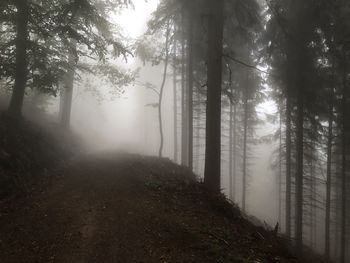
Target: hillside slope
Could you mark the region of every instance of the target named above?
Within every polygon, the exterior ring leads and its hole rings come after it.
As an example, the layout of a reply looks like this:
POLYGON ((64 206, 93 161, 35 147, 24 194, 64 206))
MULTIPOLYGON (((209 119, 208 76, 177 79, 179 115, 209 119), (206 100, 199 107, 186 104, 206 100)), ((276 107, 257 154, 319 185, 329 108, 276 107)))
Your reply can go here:
POLYGON ((0 215, 0 254, 1 262, 154 262, 296 262, 280 244, 279 240, 269 233, 255 227, 240 216, 240 212, 222 198, 209 195, 200 184, 194 182, 194 177, 185 169, 175 165, 169 161, 137 156, 118 156, 111 153, 97 156, 87 156, 76 159, 62 169, 60 176, 51 182, 51 186, 45 189, 36 189, 31 196, 2 204, 0 215))
POLYGON ((282 241, 272 232, 256 227, 244 218, 239 211, 222 196, 216 196, 207 192, 190 171, 164 159, 111 153, 81 156, 74 148, 76 139, 55 129, 47 130, 28 122, 17 122, 4 116, 0 120, 0 210, 0 259, 2 263, 78 262, 201 262, 299 262, 289 254, 282 241), (72 158, 74 152, 76 157, 72 158))
POLYGON ((80 142, 78 138, 70 133, 63 130, 56 124, 48 122, 44 122, 45 124, 39 125, 27 120, 17 120, 12 118, 5 113, 0 112, 0 200, 7 197, 28 192, 36 179, 41 180, 43 176, 52 174, 55 169, 78 151, 80 142))

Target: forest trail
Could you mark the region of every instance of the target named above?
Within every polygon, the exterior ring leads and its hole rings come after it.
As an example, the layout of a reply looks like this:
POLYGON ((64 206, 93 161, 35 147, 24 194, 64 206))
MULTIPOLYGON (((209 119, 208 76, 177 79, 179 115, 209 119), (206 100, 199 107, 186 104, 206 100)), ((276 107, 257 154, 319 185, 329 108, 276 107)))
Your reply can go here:
POLYGON ((260 232, 239 215, 235 215, 226 207, 227 203, 216 200, 202 191, 200 184, 194 183, 190 173, 184 168, 177 166, 169 161, 137 156, 117 156, 113 154, 83 157, 73 160, 58 172, 58 177, 41 187, 32 190, 33 194, 0 204, 0 258, 2 263, 13 262, 19 263, 42 262, 72 263, 91 262, 293 262, 281 248, 277 247, 279 242, 270 240, 268 233, 260 232))

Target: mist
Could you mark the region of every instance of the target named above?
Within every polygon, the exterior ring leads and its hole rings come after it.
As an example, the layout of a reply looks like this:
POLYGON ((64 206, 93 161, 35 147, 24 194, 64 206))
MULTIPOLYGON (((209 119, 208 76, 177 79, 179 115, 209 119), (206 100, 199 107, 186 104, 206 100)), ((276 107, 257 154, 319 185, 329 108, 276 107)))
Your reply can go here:
MULTIPOLYGON (((118 206, 131 209, 125 217, 137 221, 137 210, 142 213, 150 201, 151 210, 158 206, 154 199, 167 202, 171 192, 180 201, 190 190, 199 195, 198 208, 214 194, 216 207, 229 206, 229 210, 256 227, 255 233, 267 244, 256 246, 263 251, 267 246, 288 258, 287 254, 301 262, 348 262, 349 258, 349 135, 349 113, 350 5, 342 0, 329 3, 294 1, 209 1, 197 0, 189 3, 181 0, 116 1, 54 1, 50 4, 35 0, 26 0, 21 3, 7 0, 0 4, 0 87, 3 136, 0 151, 1 171, 0 184, 8 196, 13 192, 30 192, 32 173, 51 182, 39 185, 61 185, 52 178, 62 180, 62 189, 86 187, 79 192, 79 199, 92 189, 98 201, 103 196, 118 206), (168 173, 181 183, 173 188, 168 173), (129 199, 142 203, 139 207, 129 203, 129 199), (268 242, 284 246, 276 248, 268 242), (40 155, 46 160, 39 164, 40 155), (196 188, 197 183, 206 194, 196 188), (113 184, 118 190, 109 189, 113 184), (41 128, 33 128, 28 122, 41 128)), ((94 240, 97 218, 101 211, 91 205, 94 216, 84 216, 81 222, 91 228, 80 230, 83 239, 94 240)), ((199 259, 215 260, 226 253, 214 251, 213 257, 200 255, 192 262, 218 262, 199 259)), ((150 262, 180 262, 169 260, 186 252, 172 252, 163 257, 169 261, 155 260, 149 251, 150 262)), ((101 200, 102 207, 112 215, 108 218, 123 218, 101 200)), ((132 256, 119 253, 114 259, 130 263, 132 256)), ((227 240, 209 233, 230 248, 232 235, 227 240)), ((74 253, 56 262, 74 262, 74 253)), ((82 199, 81 204, 72 210, 80 211, 87 201, 82 199)), ((61 190, 46 188, 49 196, 61 190)), ((5 226, 4 230, 10 238, 12 229, 5 226)), ((152 240, 148 236, 142 244, 140 248, 152 240)), ((93 257, 85 256, 80 262, 86 262, 93 257)), ((233 262, 229 254, 223 262, 233 262)), ((215 208, 208 218, 216 217, 215 208)), ((55 211, 51 217, 61 220, 55 211)), ((262 262, 279 262, 265 258, 262 262)))

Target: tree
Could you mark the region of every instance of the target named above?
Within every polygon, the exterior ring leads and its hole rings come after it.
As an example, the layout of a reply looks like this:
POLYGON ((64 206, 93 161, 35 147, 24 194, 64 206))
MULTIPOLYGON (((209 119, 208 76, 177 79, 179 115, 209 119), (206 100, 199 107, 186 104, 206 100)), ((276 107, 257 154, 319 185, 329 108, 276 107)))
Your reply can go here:
POLYGON ((113 46, 116 55, 125 54, 126 50, 121 43, 116 41, 109 30, 111 24, 105 19, 107 6, 114 7, 131 3, 118 1, 114 3, 91 2, 90 0, 76 1, 67 1, 57 0, 49 2, 37 0, 23 0, 2 2, 4 10, 1 14, 1 18, 8 32, 15 28, 14 34, 9 33, 9 40, 2 39, 5 48, 0 51, 2 60, 7 58, 6 69, 1 77, 9 78, 11 85, 13 80, 13 90, 9 107, 9 113, 17 118, 21 115, 25 92, 27 87, 35 88, 43 92, 56 95, 64 76, 72 75, 72 60, 72 55, 76 57, 89 57, 96 56, 101 60, 106 59, 108 53, 107 46, 113 46), (76 42, 77 50, 72 49, 76 42), (12 18, 16 16, 16 22, 12 18))
POLYGON ((325 229, 325 256, 326 260, 330 260, 330 232, 331 210, 331 196, 332 174, 332 165, 333 137, 333 133, 334 111, 334 79, 335 75, 334 68, 334 63, 332 66, 332 82, 329 88, 330 92, 329 93, 329 112, 328 121, 327 144, 327 160, 326 183, 326 206, 325 229))
POLYGON ((208 59, 207 63, 208 69, 208 79, 207 83, 208 87, 207 100, 206 127, 206 142, 205 163, 204 182, 207 188, 214 192, 219 193, 221 186, 220 182, 221 143, 221 96, 222 74, 223 35, 224 27, 224 0, 219 0, 214 3, 213 1, 208 1, 208 10, 210 10, 208 26, 208 59))
MULTIPOLYGON (((232 97, 229 103, 229 198, 234 201, 234 182, 235 177, 234 162, 233 157, 236 153, 235 152, 234 135, 236 131, 235 129, 235 125, 234 125, 236 120, 233 118, 236 118, 235 113, 233 100, 232 97)), ((232 95, 233 93, 231 77, 230 79, 230 89, 232 95)))
MULTIPOLYGON (((178 161, 178 118, 177 91, 177 45, 178 43, 176 37, 174 37, 173 52, 173 105, 173 119, 174 123, 173 121, 174 128, 173 126, 174 134, 174 160, 176 164, 178 161)), ((177 28, 175 24, 174 27, 174 32, 177 32, 177 28)))
POLYGON ((187 9, 188 15, 188 30, 187 28, 188 35, 187 40, 188 38, 188 49, 187 56, 188 60, 187 67, 187 82, 188 86, 187 91, 188 92, 187 96, 188 108, 187 106, 188 112, 187 120, 188 122, 187 126, 188 128, 188 146, 187 144, 188 152, 188 167, 193 171, 193 98, 194 76, 193 78, 194 70, 194 57, 193 53, 194 43, 194 17, 195 15, 193 11, 194 7, 192 0, 187 4, 188 5, 187 9))
POLYGON ((164 89, 167 76, 167 72, 169 57, 169 44, 170 28, 170 24, 168 20, 167 25, 166 31, 165 50, 164 68, 163 79, 160 88, 159 98, 158 109, 159 126, 160 132, 160 140, 161 140, 160 144, 159 153, 159 157, 162 157, 162 155, 164 140, 163 128, 162 119, 162 105, 164 89))
POLYGON ((187 121, 188 113, 187 103, 186 70, 186 43, 185 20, 185 8, 183 3, 181 9, 181 26, 180 24, 181 30, 181 49, 182 55, 181 60, 182 58, 181 69, 181 124, 182 129, 181 136, 181 165, 188 165, 188 147, 187 149, 188 141, 188 126, 187 128, 188 120, 187 121))
POLYGON ((16 16, 16 34, 15 47, 16 51, 15 66, 15 75, 14 77, 15 81, 12 95, 9 107, 9 113, 16 117, 20 117, 21 113, 24 97, 27 79, 27 70, 28 62, 27 58, 28 40, 29 35, 28 28, 28 22, 30 14, 29 11, 29 5, 28 0, 18 0, 14 2, 17 9, 16 16))
POLYGON ((61 99, 64 101, 60 104, 64 107, 61 110, 61 122, 63 127, 69 128, 70 122, 75 75, 75 72, 78 68, 79 55, 83 57, 89 55, 84 50, 87 46, 87 49, 102 61, 107 60, 108 46, 112 45, 114 49, 114 56, 124 55, 125 57, 128 52, 121 43, 115 41, 111 30, 112 25, 105 17, 109 14, 107 10, 116 9, 122 6, 127 6, 131 4, 131 2, 122 2, 118 1, 114 3, 99 1, 93 3, 89 0, 82 1, 75 1, 62 6, 63 13, 71 13, 71 15, 66 22, 68 27, 68 41, 64 39, 63 40, 68 46, 69 53, 68 56, 68 69, 64 79, 64 89, 61 99))
POLYGON ((61 114, 61 123, 64 128, 68 129, 70 126, 70 122, 72 106, 73 93, 74 83, 75 71, 76 65, 78 61, 77 52, 77 45, 76 40, 73 39, 70 41, 71 45, 68 57, 68 62, 69 68, 67 73, 64 78, 64 88, 61 99, 62 100, 61 105, 62 105, 61 114))

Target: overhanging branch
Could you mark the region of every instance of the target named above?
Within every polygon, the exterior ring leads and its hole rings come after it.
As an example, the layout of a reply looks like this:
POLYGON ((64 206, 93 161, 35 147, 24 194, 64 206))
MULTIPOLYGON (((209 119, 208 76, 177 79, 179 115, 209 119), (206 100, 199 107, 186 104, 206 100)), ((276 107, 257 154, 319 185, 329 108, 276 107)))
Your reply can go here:
POLYGON ((248 68, 253 69, 265 74, 270 75, 271 75, 271 73, 260 69, 257 67, 253 65, 251 65, 240 60, 229 55, 225 54, 223 54, 223 57, 227 58, 235 62, 248 68))

